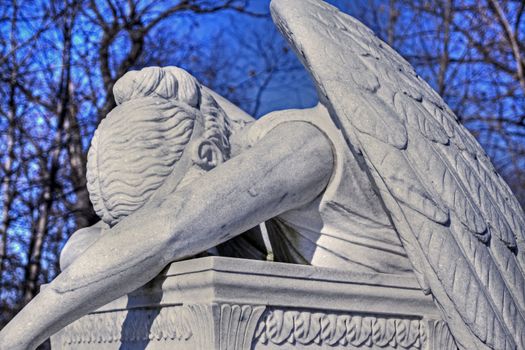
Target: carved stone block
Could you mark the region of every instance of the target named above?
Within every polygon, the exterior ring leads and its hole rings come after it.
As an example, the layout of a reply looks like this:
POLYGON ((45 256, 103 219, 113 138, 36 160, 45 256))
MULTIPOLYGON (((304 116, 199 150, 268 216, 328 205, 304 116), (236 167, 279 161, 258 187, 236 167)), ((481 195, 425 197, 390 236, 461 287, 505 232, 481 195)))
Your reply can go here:
POLYGON ((449 338, 450 349, 456 349, 446 326, 442 321, 431 298, 424 295, 414 278, 378 274, 372 275, 306 266, 217 257, 205 257, 171 264, 163 274, 146 286, 123 298, 117 300, 73 323, 52 337, 52 349, 203 349, 243 350, 255 349, 438 349, 434 344, 446 344, 449 338))

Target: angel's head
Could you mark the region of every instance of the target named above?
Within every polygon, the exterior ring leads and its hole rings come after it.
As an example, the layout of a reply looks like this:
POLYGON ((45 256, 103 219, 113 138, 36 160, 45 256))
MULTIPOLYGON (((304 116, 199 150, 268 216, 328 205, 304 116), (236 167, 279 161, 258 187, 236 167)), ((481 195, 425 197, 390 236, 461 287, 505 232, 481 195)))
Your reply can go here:
POLYGON ((230 157, 229 137, 231 132, 230 123, 226 115, 210 94, 203 90, 195 78, 182 69, 174 67, 151 67, 136 71, 129 72, 115 83, 114 92, 117 105, 99 125, 94 135, 88 155, 87 175, 90 198, 98 215, 108 224, 113 225, 142 206, 163 183, 169 175, 178 188, 230 157))

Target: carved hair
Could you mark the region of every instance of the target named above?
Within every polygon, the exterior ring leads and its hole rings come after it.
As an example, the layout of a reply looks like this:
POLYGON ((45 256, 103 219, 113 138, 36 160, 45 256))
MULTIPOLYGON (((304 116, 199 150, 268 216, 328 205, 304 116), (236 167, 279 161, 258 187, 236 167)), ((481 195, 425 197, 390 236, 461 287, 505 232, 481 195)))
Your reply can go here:
POLYGON ((151 67, 137 71, 127 72, 114 86, 115 99, 118 105, 99 125, 92 140, 88 154, 87 185, 91 200, 97 213, 105 223, 113 225, 121 219, 141 207, 172 171, 175 164, 180 158, 193 133, 195 124, 200 123, 204 126, 203 137, 215 143, 225 159, 229 158, 230 148, 229 138, 231 131, 230 122, 226 115, 213 98, 203 90, 195 78, 182 69, 174 67, 151 67))

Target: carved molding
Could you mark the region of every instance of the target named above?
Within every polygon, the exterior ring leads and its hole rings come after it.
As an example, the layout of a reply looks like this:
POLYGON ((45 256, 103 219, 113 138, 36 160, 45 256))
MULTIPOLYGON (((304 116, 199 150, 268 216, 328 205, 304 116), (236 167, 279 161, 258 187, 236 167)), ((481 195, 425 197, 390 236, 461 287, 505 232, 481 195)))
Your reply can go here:
POLYGON ((166 306, 159 308, 138 308, 127 311, 119 310, 90 314, 65 328, 60 334, 61 348, 75 348, 80 345, 115 344, 115 350, 119 344, 129 344, 138 342, 163 343, 169 348, 177 343, 185 349, 196 349, 247 350, 258 344, 267 345, 271 348, 288 344, 293 346, 331 347, 409 349, 436 349, 457 350, 454 341, 445 323, 441 321, 429 320, 413 317, 396 317, 353 313, 329 312, 261 306, 213 303, 166 306))
POLYGON ((194 314, 200 311, 193 306, 172 306, 159 309, 149 309, 145 308, 89 314, 68 326, 61 332, 63 345, 68 345, 98 343, 125 342, 132 342, 154 340, 173 340, 186 341, 193 336, 192 327, 198 317, 194 314))
POLYGON ((258 322, 263 313, 266 308, 265 306, 237 305, 222 304, 221 306, 220 319, 220 344, 219 349, 224 350, 247 350, 251 349, 251 345, 258 322))
POLYGON ((266 311, 259 323, 255 335, 254 341, 265 344, 272 343, 278 345, 286 343, 306 345, 313 344, 336 347, 350 345, 356 347, 372 347, 410 349, 426 349, 427 336, 426 321, 419 319, 404 319, 365 315, 356 315, 290 310, 283 310, 272 308, 266 311))
POLYGON ((265 310, 265 306, 218 304, 193 304, 170 306, 159 308, 140 308, 128 310, 117 310, 90 314, 73 323, 60 332, 60 346, 66 348, 73 348, 81 344, 104 344, 113 343, 117 344, 139 342, 163 342, 170 341, 190 343, 192 349, 212 349, 247 350, 251 348, 252 341, 259 319, 265 310))

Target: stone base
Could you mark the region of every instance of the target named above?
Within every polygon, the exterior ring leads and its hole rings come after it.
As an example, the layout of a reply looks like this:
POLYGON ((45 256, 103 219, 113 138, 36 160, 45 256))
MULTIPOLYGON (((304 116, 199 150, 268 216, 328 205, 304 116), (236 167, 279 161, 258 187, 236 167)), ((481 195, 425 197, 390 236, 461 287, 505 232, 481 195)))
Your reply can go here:
POLYGON ((307 266, 218 257, 207 257, 174 263, 160 276, 146 286, 97 310, 65 328, 51 338, 52 349, 189 349, 193 350, 224 349, 230 350, 261 349, 325 349, 329 348, 364 349, 456 349, 447 327, 442 321, 431 297, 423 295, 415 279, 390 275, 366 274, 307 266))

